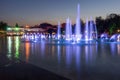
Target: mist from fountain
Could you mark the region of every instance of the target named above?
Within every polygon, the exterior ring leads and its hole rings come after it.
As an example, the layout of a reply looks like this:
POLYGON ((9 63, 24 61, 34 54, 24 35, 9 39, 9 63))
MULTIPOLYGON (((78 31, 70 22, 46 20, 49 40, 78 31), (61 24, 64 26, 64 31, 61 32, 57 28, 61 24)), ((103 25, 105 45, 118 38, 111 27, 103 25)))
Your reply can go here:
POLYGON ((93 34, 92 36, 93 32, 93 24, 92 19, 91 17, 90 24, 90 35, 89 39, 92 40, 93 38, 93 34))
POLYGON ((89 40, 89 33, 88 29, 89 31, 88 23, 88 19, 86 19, 85 30, 84 34, 85 38, 85 40, 89 40))
POLYGON ((82 35, 81 34, 81 28, 80 15, 80 5, 78 3, 77 10, 77 17, 76 21, 75 34, 75 40, 77 41, 81 40, 82 35))
POLYGON ((57 39, 60 39, 61 37, 61 29, 60 22, 58 22, 57 33, 57 39))
POLYGON ((65 39, 68 40, 72 40, 72 36, 71 38, 72 33, 71 22, 69 18, 67 19, 66 20, 66 24, 65 35, 65 39))
POLYGON ((95 30, 96 36, 95 34, 95 39, 98 39, 98 34, 96 24, 95 26, 95 30))
MULTIPOLYGON (((80 13, 80 6, 78 3, 77 10, 77 14, 76 23, 74 35, 72 32, 72 23, 70 19, 69 20, 69 16, 66 20, 65 33, 65 38, 63 38, 67 41, 73 41, 78 42, 82 40, 83 41, 87 41, 95 39, 97 39, 97 29, 92 19, 92 18, 91 16, 89 23, 87 18, 86 20, 85 29, 84 28, 84 33, 82 34, 81 28, 80 13)), ((57 32, 58 30, 57 35, 58 37, 60 34, 60 30, 59 26, 60 28, 60 23, 58 23, 58 29, 57 32)), ((60 39, 59 37, 58 39, 60 39)))

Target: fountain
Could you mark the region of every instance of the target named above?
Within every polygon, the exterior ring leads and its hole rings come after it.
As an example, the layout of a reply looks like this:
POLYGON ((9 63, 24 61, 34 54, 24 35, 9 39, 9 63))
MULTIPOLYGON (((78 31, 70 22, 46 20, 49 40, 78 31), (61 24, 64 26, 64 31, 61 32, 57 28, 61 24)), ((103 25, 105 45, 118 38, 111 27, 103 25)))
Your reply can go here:
POLYGON ((112 42, 120 42, 120 34, 115 34, 111 36, 109 40, 112 42))
POLYGON ((75 40, 77 41, 81 40, 82 35, 81 34, 81 30, 80 17, 80 5, 78 3, 78 9, 76 10, 78 10, 77 14, 78 12, 76 21, 75 34, 75 40))
POLYGON ((93 20, 92 21, 92 17, 91 16, 89 21, 87 17, 85 24, 84 29, 81 29, 84 27, 81 27, 80 14, 80 5, 78 4, 77 8, 77 12, 76 25, 74 26, 73 27, 75 27, 74 30, 75 28, 74 33, 72 29, 72 24, 72 23, 69 17, 66 20, 65 32, 64 36, 62 33, 61 35, 61 27, 60 22, 58 22, 57 33, 56 35, 52 35, 52 36, 48 34, 40 33, 27 33, 22 36, 22 41, 37 42, 42 40, 46 40, 47 42, 47 40, 52 41, 50 40, 55 41, 59 41, 59 43, 62 43, 65 44, 67 43, 72 44, 70 43, 79 44, 77 43, 81 44, 92 42, 96 42, 96 39, 99 43, 99 41, 106 42, 120 42, 120 34, 115 34, 110 37, 109 37, 107 33, 105 33, 101 34, 100 39, 98 39, 97 30, 96 26, 93 20), (85 31, 82 31, 83 30, 85 31))
MULTIPOLYGON (((89 23, 87 18, 85 28, 85 30, 83 34, 82 35, 81 29, 80 14, 80 6, 78 3, 77 10, 77 14, 76 23, 74 35, 72 32, 72 23, 69 17, 66 19, 66 22, 65 35, 62 35, 61 33, 60 26, 61 28, 60 23, 59 21, 58 24, 57 33, 55 39, 56 40, 62 41, 60 40, 67 42, 65 41, 75 42, 86 41, 90 41, 96 39, 97 39, 97 31, 96 26, 93 26, 94 22, 92 21, 92 17, 89 23), (65 37, 62 37, 63 36, 65 37)), ((35 40, 39 41, 37 40, 46 39, 47 37, 43 34, 39 34, 33 33, 35 34, 25 34, 24 37, 25 39, 27 35, 27 39, 31 41, 35 40)), ((49 35, 48 34, 48 39, 53 38, 53 37, 49 35)))
POLYGON ((89 40, 89 34, 88 29, 89 31, 88 27, 89 29, 88 24, 88 19, 86 19, 85 32, 84 31, 85 39, 85 40, 89 40))
MULTIPOLYGON (((85 30, 83 34, 82 35, 81 29, 80 14, 80 6, 78 3, 77 14, 76 23, 74 35, 72 32, 72 26, 71 21, 69 17, 66 19, 66 25, 65 32, 65 36, 64 40, 66 41, 77 42, 86 41, 90 41, 96 39, 97 39, 97 29, 93 21, 92 20, 92 16, 91 19, 88 24, 88 18, 86 21, 85 30)), ((60 29, 59 31, 60 27, 59 29, 60 25, 60 23, 58 23, 57 38, 58 40, 62 40, 61 39, 59 36, 63 34, 60 34, 60 29)))
POLYGON ((61 31, 60 27, 61 29, 60 22, 58 22, 58 26, 57 33, 57 39, 59 40, 61 37, 61 31))
POLYGON ((71 22, 69 18, 66 20, 66 27, 65 31, 66 29, 65 34, 65 39, 67 40, 71 40, 72 30, 71 26, 71 22))

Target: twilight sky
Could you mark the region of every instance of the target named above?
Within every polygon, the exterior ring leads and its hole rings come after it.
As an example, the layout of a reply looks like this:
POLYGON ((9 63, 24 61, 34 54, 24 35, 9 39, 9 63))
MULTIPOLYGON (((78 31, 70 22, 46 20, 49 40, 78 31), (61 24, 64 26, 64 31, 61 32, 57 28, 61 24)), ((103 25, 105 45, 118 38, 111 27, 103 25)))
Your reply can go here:
POLYGON ((29 25, 31 26, 36 25, 41 23, 46 22, 53 24, 57 24, 59 20, 61 23, 65 22, 67 17, 71 17, 70 18, 72 21, 72 23, 75 23, 75 20, 77 16, 77 5, 79 2, 80 6, 80 15, 83 20, 85 20, 87 18, 93 17, 93 19, 97 16, 102 16, 103 18, 111 13, 113 13, 120 14, 120 0, 0 0, 0 21, 3 21, 8 23, 8 25, 15 25, 17 22, 20 25, 29 25))

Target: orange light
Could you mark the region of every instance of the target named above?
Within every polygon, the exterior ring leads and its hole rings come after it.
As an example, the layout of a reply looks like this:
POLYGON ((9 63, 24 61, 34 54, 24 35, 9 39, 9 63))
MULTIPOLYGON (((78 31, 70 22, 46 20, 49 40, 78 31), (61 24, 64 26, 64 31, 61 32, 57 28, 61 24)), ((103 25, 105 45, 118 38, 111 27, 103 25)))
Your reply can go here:
POLYGON ((26 24, 26 28, 29 28, 28 24, 27 26, 26 24))
POLYGON ((27 63, 29 59, 30 49, 30 43, 26 43, 25 46, 26 50, 25 54, 26 52, 26 61, 27 63))

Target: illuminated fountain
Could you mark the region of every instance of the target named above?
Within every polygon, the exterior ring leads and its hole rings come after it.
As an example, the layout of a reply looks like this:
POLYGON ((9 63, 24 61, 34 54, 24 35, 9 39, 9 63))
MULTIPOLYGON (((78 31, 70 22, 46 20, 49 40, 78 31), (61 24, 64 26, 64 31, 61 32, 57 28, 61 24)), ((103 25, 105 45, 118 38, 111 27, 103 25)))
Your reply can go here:
POLYGON ((69 40, 67 41, 72 40, 72 28, 70 19, 69 18, 66 20, 66 24, 65 35, 65 40, 69 40))
POLYGON ((78 4, 77 12, 78 10, 77 15, 76 23, 75 32, 75 40, 77 41, 81 40, 82 35, 81 34, 81 30, 80 17, 80 5, 78 4))
MULTIPOLYGON (((96 42, 97 36, 97 29, 93 20, 92 19, 91 17, 89 22, 87 18, 86 23, 84 29, 80 29, 83 27, 81 27, 80 12, 80 6, 78 3, 77 12, 76 25, 74 26, 75 28, 74 34, 72 31, 73 31, 72 28, 72 23, 69 17, 66 19, 65 34, 66 35, 61 34, 61 27, 60 22, 58 22, 57 33, 55 37, 53 36, 55 35, 50 36, 52 35, 47 35, 47 36, 43 34, 38 34, 34 33, 36 34, 31 34, 32 36, 28 39, 30 40, 37 41, 41 41, 39 40, 43 39, 47 40, 52 41, 50 40, 54 41, 58 41, 62 43, 67 43, 65 42, 74 43, 82 43, 83 41, 85 42, 92 41, 96 42), (82 31, 83 30, 85 31, 82 31)), ((27 36, 30 36, 30 35, 27 34, 27 36)), ((26 35, 24 35, 25 36, 26 38, 26 35)))
POLYGON ((60 39, 61 37, 61 31, 60 27, 61 29, 60 22, 58 22, 58 26, 57 33, 57 39, 60 39))
MULTIPOLYGON (((65 40, 63 41, 67 41, 71 42, 69 41, 73 42, 77 42, 78 43, 82 41, 92 41, 97 39, 97 29, 94 23, 94 21, 92 21, 92 17, 88 23, 88 18, 86 21, 84 32, 83 34, 81 30, 80 14, 80 5, 78 4, 77 12, 77 16, 76 20, 75 31, 73 35, 72 30, 72 23, 69 17, 66 19, 65 33, 64 37, 65 36, 63 39, 65 40)), ((62 39, 61 36, 63 34, 60 34, 60 23, 58 23, 57 38, 57 40, 61 40, 62 39)))
POLYGON ((111 36, 110 39, 111 42, 120 42, 120 34, 115 34, 111 36))
POLYGON ((89 35, 88 28, 89 30, 88 23, 88 19, 86 19, 85 31, 84 34, 85 32, 85 40, 89 40, 89 35))
POLYGON ((87 41, 97 39, 97 29, 93 21, 92 22, 92 17, 91 19, 88 24, 88 19, 86 19, 85 29, 84 34, 84 40, 87 41))

